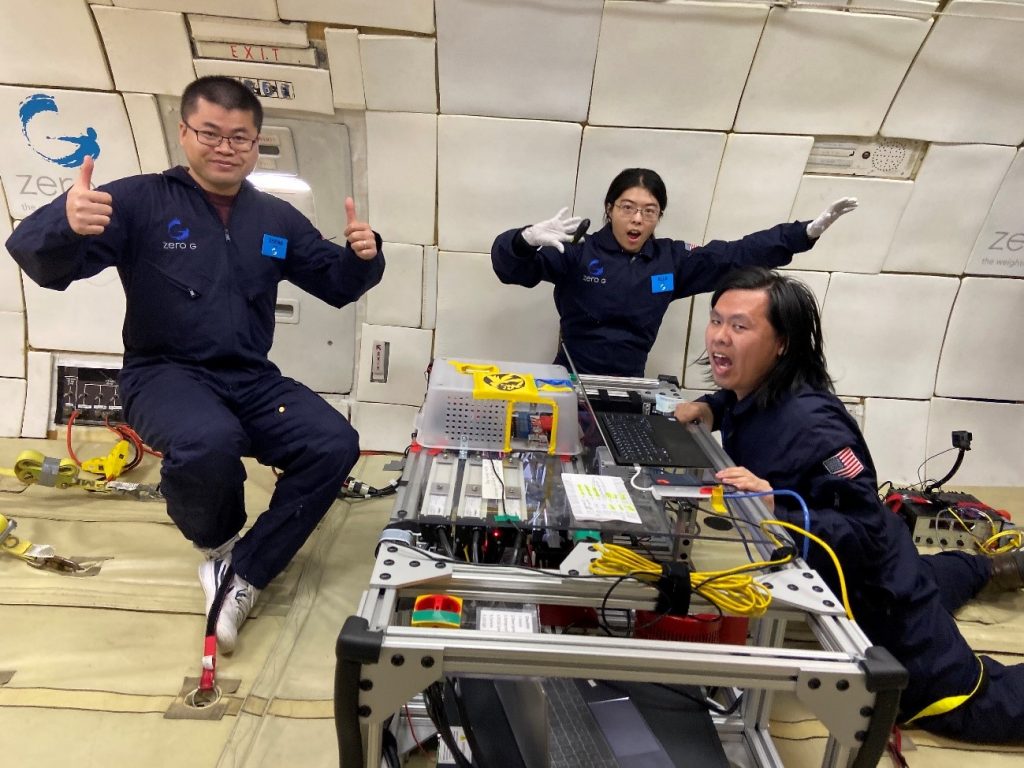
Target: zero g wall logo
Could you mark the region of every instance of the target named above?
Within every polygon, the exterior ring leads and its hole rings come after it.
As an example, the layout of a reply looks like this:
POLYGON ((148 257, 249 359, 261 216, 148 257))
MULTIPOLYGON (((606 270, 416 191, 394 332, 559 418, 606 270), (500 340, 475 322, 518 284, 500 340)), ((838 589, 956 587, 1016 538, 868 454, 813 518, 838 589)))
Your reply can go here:
POLYGON ((178 218, 173 218, 168 222, 167 229, 167 234, 170 239, 169 241, 164 241, 163 246, 165 250, 189 249, 194 250, 197 248, 197 243, 187 241, 191 230, 178 218))
POLYGON ((603 277, 605 268, 598 258, 593 258, 587 265, 587 274, 583 276, 584 282, 605 284, 608 281, 603 277))
POLYGON ((78 135, 46 135, 46 131, 34 127, 39 124, 38 117, 49 113, 58 114, 59 110, 54 96, 43 93, 37 93, 28 97, 20 104, 19 113, 23 136, 31 149, 46 160, 64 168, 76 168, 82 165, 86 157, 98 158, 101 152, 97 132, 94 127, 85 127, 84 132, 78 135))

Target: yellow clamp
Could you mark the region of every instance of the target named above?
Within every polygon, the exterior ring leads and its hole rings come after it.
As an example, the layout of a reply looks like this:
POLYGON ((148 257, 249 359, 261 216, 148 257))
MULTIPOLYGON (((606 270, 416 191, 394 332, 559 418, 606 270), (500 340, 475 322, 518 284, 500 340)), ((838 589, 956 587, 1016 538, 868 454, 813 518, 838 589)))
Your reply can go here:
POLYGON ((84 471, 104 476, 106 480, 112 480, 118 478, 129 461, 130 445, 127 440, 121 439, 114 447, 106 457, 99 457, 83 461, 81 467, 84 471))

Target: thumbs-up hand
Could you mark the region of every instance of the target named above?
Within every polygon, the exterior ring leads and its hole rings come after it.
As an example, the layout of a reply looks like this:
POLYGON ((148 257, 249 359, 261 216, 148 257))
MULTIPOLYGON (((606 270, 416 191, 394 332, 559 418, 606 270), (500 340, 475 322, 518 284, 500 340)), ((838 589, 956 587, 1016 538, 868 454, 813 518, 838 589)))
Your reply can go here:
POLYGON ((110 223, 112 212, 112 198, 110 194, 96 190, 91 187, 91 179, 95 161, 88 155, 82 164, 80 174, 68 192, 66 203, 66 216, 72 230, 80 235, 100 235, 110 223))
POLYGON ((369 224, 358 220, 356 214, 354 200, 349 196, 345 201, 345 206, 347 218, 347 226, 344 233, 350 246, 359 258, 365 260, 372 260, 377 254, 376 237, 369 224))

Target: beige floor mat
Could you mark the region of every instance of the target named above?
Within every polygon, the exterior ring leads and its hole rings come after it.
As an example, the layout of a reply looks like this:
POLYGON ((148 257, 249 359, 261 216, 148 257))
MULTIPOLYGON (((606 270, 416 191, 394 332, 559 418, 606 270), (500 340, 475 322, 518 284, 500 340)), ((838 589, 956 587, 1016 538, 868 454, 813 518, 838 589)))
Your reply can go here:
MULTIPOLYGON (((162 504, 33 487, 21 494, 0 494, 0 512, 19 521, 18 533, 70 555, 104 558, 98 576, 74 578, 39 572, 8 558, 0 558, 0 731, 6 735, 2 765, 53 768, 75 765, 111 768, 261 768, 338 766, 332 704, 335 643, 344 619, 355 610, 370 572, 375 542, 391 511, 391 499, 336 504, 292 564, 261 598, 256 616, 245 625, 236 654, 218 659, 218 678, 238 680, 238 691, 225 697, 227 713, 219 720, 166 719, 163 714, 177 700, 184 678, 198 675, 203 633, 202 594, 194 572, 200 558, 168 521, 162 504), (5 684, 2 672, 14 673, 5 684)), ((1008 663, 1024 651, 1024 595, 972 607, 961 617, 967 634, 982 648, 999 651, 1008 663)), ((772 729, 786 766, 798 768, 820 764, 825 731, 792 697, 778 697, 772 729)), ((905 753, 910 765, 943 768, 971 760, 976 768, 1022 765, 1024 750, 977 749, 910 731, 913 748, 905 753)), ((246 494, 251 515, 262 509, 274 487, 271 471, 250 463, 246 494)), ((66 456, 62 441, 0 441, 0 465, 10 466, 21 449, 33 448, 58 457, 66 456)), ((352 474, 378 487, 395 475, 382 469, 394 457, 364 457, 352 474)), ((100 455, 110 448, 102 434, 94 442, 77 446, 80 455, 100 455)), ((156 482, 157 462, 149 458, 132 480, 156 482)))

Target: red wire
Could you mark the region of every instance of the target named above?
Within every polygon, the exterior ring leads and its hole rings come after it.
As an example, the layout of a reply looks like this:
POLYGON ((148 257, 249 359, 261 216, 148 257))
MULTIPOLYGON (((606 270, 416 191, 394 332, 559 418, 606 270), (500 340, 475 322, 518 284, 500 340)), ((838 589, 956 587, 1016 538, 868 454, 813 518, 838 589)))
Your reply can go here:
POLYGON ((76 409, 70 414, 66 431, 66 445, 68 453, 70 457, 78 467, 81 467, 81 463, 77 457, 72 447, 72 430, 74 421, 80 412, 76 409))
POLYGON ((426 754, 426 750, 422 743, 419 740, 415 731, 409 710, 408 704, 403 705, 410 732, 421 754, 426 754))

